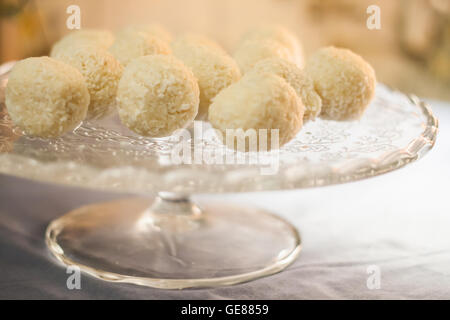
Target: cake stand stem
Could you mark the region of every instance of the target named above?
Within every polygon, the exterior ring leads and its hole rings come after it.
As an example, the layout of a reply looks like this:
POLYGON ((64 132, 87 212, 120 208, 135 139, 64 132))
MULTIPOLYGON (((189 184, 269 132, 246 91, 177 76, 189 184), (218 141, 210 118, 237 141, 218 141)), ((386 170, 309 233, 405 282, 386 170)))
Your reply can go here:
POLYGON ((188 216, 198 217, 201 213, 200 208, 191 201, 189 196, 184 194, 165 192, 159 192, 152 205, 151 206, 150 211, 156 214, 174 214, 188 216))

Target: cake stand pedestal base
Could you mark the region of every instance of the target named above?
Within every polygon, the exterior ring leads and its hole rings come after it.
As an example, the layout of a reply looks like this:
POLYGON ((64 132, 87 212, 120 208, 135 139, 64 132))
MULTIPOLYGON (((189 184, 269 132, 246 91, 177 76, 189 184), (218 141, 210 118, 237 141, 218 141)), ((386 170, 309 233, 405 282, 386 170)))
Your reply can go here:
POLYGON ((252 209, 220 203, 205 203, 198 206, 185 197, 162 193, 155 199, 135 198, 91 205, 79 208, 51 222, 46 231, 46 242, 51 252, 65 265, 77 266, 83 271, 93 276, 107 281, 131 283, 151 287, 169 289, 178 289, 194 287, 212 287, 236 284, 276 273, 282 270, 295 260, 301 249, 300 237, 296 229, 283 219, 259 209, 252 209))

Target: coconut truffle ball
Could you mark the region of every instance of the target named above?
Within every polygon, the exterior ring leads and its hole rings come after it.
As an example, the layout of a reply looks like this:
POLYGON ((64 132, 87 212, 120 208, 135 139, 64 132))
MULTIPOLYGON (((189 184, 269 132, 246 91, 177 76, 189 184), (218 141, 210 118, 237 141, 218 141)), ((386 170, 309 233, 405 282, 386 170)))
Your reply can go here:
POLYGON ((374 95, 376 83, 376 77, 373 68, 363 58, 349 50, 332 47, 326 47, 319 50, 311 56, 307 63, 306 70, 313 80, 316 91, 322 97, 322 108, 320 116, 325 119, 338 120, 351 120, 360 118, 372 99, 374 95))
MULTIPOLYGON (((267 129, 269 136, 267 143, 268 150, 272 146, 276 146, 275 136, 270 135, 272 129, 279 129, 279 139, 278 144, 281 146, 288 142, 298 133, 302 126, 304 109, 301 99, 297 97, 295 90, 282 78, 271 73, 258 73, 257 72, 247 74, 238 82, 221 91, 214 99, 209 111, 209 120, 215 129, 219 129, 225 138, 227 129, 241 129, 245 131, 249 129, 267 129)), ((231 145, 227 143, 228 148, 237 148, 242 151, 234 140, 231 145)), ((258 138, 258 148, 261 148, 261 142, 258 138)), ((248 144, 244 150, 249 151, 248 144)), ((258 130, 256 135, 260 136, 258 130)))
POLYGON ((238 64, 240 68, 242 73, 245 73, 252 69, 256 63, 260 61, 265 59, 278 57, 295 63, 295 59, 289 49, 281 44, 280 42, 268 39, 262 40, 250 40, 245 42, 241 44, 234 54, 234 58, 238 64))
POLYGON ((240 43, 242 44, 245 42, 250 41, 273 40, 278 42, 287 48, 290 52, 292 56, 292 61, 294 62, 299 66, 303 66, 303 52, 302 47, 299 41, 295 35, 290 31, 282 26, 276 25, 264 25, 253 29, 244 34, 241 39, 240 43))
POLYGON ((123 29, 123 31, 127 31, 142 32, 146 33, 152 36, 154 36, 167 43, 170 43, 172 40, 172 36, 169 31, 168 31, 162 26, 158 24, 137 24, 135 25, 131 25, 123 29))
POLYGON ((7 110, 13 122, 27 134, 42 137, 56 137, 77 127, 85 117, 89 103, 89 93, 84 78, 78 70, 66 64, 48 57, 33 57, 18 62, 13 68, 9 76, 5 95, 7 110))
POLYGON ((132 28, 128 28, 118 33, 115 41, 109 50, 114 56, 123 66, 127 66, 133 59, 146 55, 161 54, 171 54, 171 50, 168 43, 153 35, 147 32, 139 31, 132 28))
POLYGON ((241 76, 239 68, 234 60, 228 55, 220 50, 203 45, 199 45, 195 42, 184 40, 186 41, 175 41, 172 45, 174 55, 184 63, 187 67, 191 68, 194 75, 198 80, 198 84, 200 89, 200 102, 198 116, 199 119, 206 117, 211 101, 219 92, 233 83, 239 80, 241 76))
POLYGON ((71 50, 71 48, 83 45, 91 45, 96 46, 103 49, 107 49, 111 46, 114 41, 114 36, 111 32, 106 30, 88 29, 79 29, 81 30, 74 31, 70 33, 53 45, 50 56, 53 57, 59 55, 59 52, 65 50, 71 50))
POLYGON ((125 69, 119 84, 117 98, 119 115, 123 124, 138 134, 146 136, 159 137, 167 136, 177 129, 184 128, 192 122, 197 114, 199 101, 199 90, 197 82, 191 71, 180 61, 172 56, 162 55, 151 55, 134 59, 125 69))
POLYGON ((304 116, 303 120, 306 121, 315 119, 319 114, 321 110, 322 102, 320 97, 315 90, 312 80, 308 75, 295 64, 286 60, 279 58, 270 58, 258 62, 250 72, 272 73, 281 77, 291 85, 299 97, 301 98, 305 108, 304 116))
POLYGON ((98 118, 104 116, 113 110, 118 83, 122 74, 123 68, 117 60, 108 51, 92 46, 81 46, 68 51, 61 52, 55 57, 79 70, 85 79, 90 96, 90 102, 88 110, 88 118, 98 118))
POLYGON ((177 37, 171 44, 172 48, 183 48, 191 46, 204 46, 221 51, 222 53, 226 54, 226 52, 219 44, 205 36, 200 34, 192 33, 186 33, 182 35, 177 37))

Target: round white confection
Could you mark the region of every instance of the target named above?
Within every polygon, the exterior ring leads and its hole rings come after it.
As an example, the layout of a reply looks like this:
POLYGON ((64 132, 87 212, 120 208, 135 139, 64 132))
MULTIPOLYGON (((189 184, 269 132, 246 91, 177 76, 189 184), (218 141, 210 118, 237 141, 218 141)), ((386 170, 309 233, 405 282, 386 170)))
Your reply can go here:
POLYGON ((144 32, 150 35, 155 36, 161 40, 167 43, 169 43, 172 41, 172 37, 171 33, 164 28, 164 27, 159 24, 134 24, 136 25, 131 25, 123 29, 123 31, 132 30, 130 31, 140 32, 144 32))
POLYGON ((325 119, 340 120, 351 120, 360 118, 374 96, 376 81, 375 73, 372 67, 363 58, 347 49, 341 49, 333 47, 327 47, 319 50, 311 56, 306 65, 306 71, 313 80, 316 91, 322 97, 322 108, 320 116, 325 119))
POLYGON ((114 56, 123 66, 127 66, 133 59, 146 55, 161 54, 171 54, 170 44, 162 40, 158 37, 147 32, 141 31, 132 28, 128 28, 116 34, 116 40, 110 48, 109 50, 114 56))
POLYGON ((182 49, 191 46, 206 46, 210 48, 218 50, 226 54, 226 52, 218 43, 207 37, 203 35, 194 33, 186 33, 177 37, 170 45, 174 48, 180 48, 182 49))
POLYGON ((295 63, 294 57, 289 49, 281 44, 280 42, 268 39, 262 40, 251 40, 243 42, 234 53, 234 58, 238 64, 240 68, 242 73, 246 73, 253 68, 255 64, 262 60, 270 58, 274 58, 278 57, 295 63))
POLYGON ((301 99, 305 107, 304 118, 304 122, 306 121, 315 119, 320 113, 322 104, 321 99, 315 90, 312 79, 302 70, 295 64, 286 60, 279 58, 270 58, 258 62, 250 72, 262 72, 275 74, 281 77, 291 85, 301 99))
MULTIPOLYGON (((264 147, 259 139, 259 129, 267 129, 268 139, 266 143, 267 148, 269 149, 275 146, 281 146, 288 142, 298 133, 302 126, 303 120, 304 107, 301 100, 297 95, 293 88, 282 78, 271 73, 249 73, 238 82, 221 91, 214 99, 209 111, 209 120, 213 126, 221 132, 229 148, 236 148, 242 152, 244 149, 235 144, 236 139, 226 139, 227 129, 242 129, 244 132, 250 129, 257 130, 256 134, 258 138, 258 142, 257 151, 264 147), (273 135, 271 129, 277 129, 279 140, 275 141, 276 135, 273 135)), ((254 150, 247 144, 245 147, 245 151, 254 150)))
POLYGON ((118 83, 122 74, 123 68, 119 62, 114 57, 114 56, 105 50, 92 46, 80 46, 68 51, 59 52, 56 58, 78 69, 84 77, 90 94, 90 103, 88 113, 88 118, 98 118, 103 116, 114 110, 114 106, 118 83))
POLYGON ((198 119, 206 117, 212 99, 222 90, 240 79, 241 75, 238 65, 225 51, 216 49, 213 44, 207 45, 198 44, 198 41, 189 41, 186 37, 182 40, 173 42, 172 47, 174 55, 183 62, 186 66, 190 68, 197 79, 200 90, 200 102, 198 119))
POLYGON ((172 56, 166 55, 151 55, 134 59, 125 69, 119 84, 117 98, 119 115, 123 124, 133 131, 141 135, 153 137, 159 137, 168 136, 176 130, 188 126, 193 120, 197 114, 199 101, 199 90, 197 82, 191 71, 180 61, 172 56))
POLYGON ((89 45, 96 46, 102 49, 107 49, 113 44, 114 40, 114 36, 111 32, 106 30, 88 29, 79 29, 81 30, 74 31, 68 34, 61 39, 53 45, 50 56, 54 57, 60 54, 61 51, 71 50, 71 48, 76 47, 82 45, 89 45))
POLYGON ((292 61, 301 67, 303 64, 303 52, 302 47, 300 42, 294 34, 294 33, 282 26, 278 25, 272 25, 263 25, 253 29, 244 34, 241 39, 241 43, 251 40, 265 40, 267 39, 276 41, 280 43, 287 48, 291 53, 292 57, 292 61))
POLYGON ((77 127, 86 116, 89 103, 89 93, 84 78, 78 70, 62 62, 46 57, 28 58, 17 63, 10 73, 5 95, 7 110, 13 122, 27 134, 42 137, 56 137, 77 127))

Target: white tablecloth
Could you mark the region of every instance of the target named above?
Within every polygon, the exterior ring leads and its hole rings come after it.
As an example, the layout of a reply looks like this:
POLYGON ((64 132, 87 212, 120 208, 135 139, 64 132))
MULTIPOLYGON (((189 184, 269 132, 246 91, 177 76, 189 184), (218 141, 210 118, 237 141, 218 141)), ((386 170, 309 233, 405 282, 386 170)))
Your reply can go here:
POLYGON ((83 274, 80 290, 68 290, 66 269, 57 264, 47 251, 44 241, 44 232, 49 221, 70 210, 85 204, 117 198, 118 195, 99 193, 73 188, 42 184, 0 175, 0 298, 82 298, 193 299, 300 299, 385 298, 450 299, 450 104, 432 103, 433 109, 440 120, 440 131, 436 147, 421 160, 395 172, 367 180, 336 186, 303 190, 231 195, 202 195, 197 197, 222 199, 269 209, 290 220, 301 232, 303 239, 303 249, 297 261, 286 270, 276 275, 239 285, 212 289, 169 291, 104 282, 83 274), (379 288, 373 280, 379 274, 379 288), (377 270, 376 274, 368 274, 369 270, 377 270))

